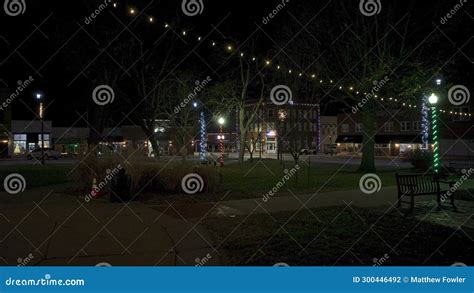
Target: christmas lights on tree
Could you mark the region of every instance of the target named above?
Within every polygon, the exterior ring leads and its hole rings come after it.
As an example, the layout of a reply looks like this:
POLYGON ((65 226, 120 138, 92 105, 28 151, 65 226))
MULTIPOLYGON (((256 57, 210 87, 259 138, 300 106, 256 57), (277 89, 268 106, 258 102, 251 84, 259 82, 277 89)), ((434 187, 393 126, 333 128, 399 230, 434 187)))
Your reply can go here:
POLYGON ((201 161, 206 161, 207 158, 206 153, 206 126, 204 112, 202 111, 201 110, 199 122, 200 132, 199 151, 199 157, 201 161))
POLYGON ((429 141, 428 143, 429 133, 429 127, 428 114, 427 99, 425 95, 422 100, 421 111, 421 130, 422 146, 422 150, 426 152, 429 148, 428 149, 429 141))

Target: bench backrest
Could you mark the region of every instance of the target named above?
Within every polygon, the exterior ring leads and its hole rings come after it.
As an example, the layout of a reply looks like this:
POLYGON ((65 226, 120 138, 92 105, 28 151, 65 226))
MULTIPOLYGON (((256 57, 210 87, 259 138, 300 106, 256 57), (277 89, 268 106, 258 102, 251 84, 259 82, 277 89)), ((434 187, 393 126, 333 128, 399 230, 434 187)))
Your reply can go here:
POLYGON ((412 174, 402 175, 396 174, 397 184, 398 189, 399 193, 405 194, 409 194, 413 192, 415 194, 425 194, 434 193, 438 192, 439 188, 439 184, 437 180, 437 174, 412 174))

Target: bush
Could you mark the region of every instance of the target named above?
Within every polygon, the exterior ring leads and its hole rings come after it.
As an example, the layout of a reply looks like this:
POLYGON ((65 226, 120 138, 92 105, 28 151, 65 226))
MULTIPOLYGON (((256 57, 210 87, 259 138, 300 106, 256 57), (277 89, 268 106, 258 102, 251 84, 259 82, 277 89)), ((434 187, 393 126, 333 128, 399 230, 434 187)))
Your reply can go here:
POLYGON ((196 165, 186 163, 172 164, 158 163, 132 163, 125 166, 126 172, 131 176, 132 188, 135 192, 140 192, 145 191, 152 192, 175 193, 179 193, 183 192, 181 188, 181 182, 184 176, 190 173, 195 173, 201 176, 204 184, 203 192, 213 192, 218 184, 219 179, 216 169, 210 166, 196 165))
POLYGON ((79 191, 84 192, 90 192, 94 177, 98 182, 103 180, 107 175, 107 169, 111 170, 117 167, 121 162, 118 157, 114 156, 108 156, 100 157, 100 159, 95 158, 93 155, 89 154, 78 158, 79 162, 74 168, 73 177, 75 178, 74 182, 77 182, 79 191))
MULTIPOLYGON (((130 178, 130 182, 126 185, 132 185, 128 189, 132 191, 132 198, 134 194, 146 192, 157 193, 183 193, 181 186, 181 182, 184 176, 190 173, 195 173, 201 176, 204 184, 202 192, 213 192, 218 184, 219 180, 217 169, 211 166, 202 165, 195 162, 170 162, 147 160, 143 158, 133 157, 129 156, 127 161, 124 161, 122 156, 103 156, 96 159, 92 156, 87 156, 79 158, 79 162, 74 171, 74 176, 78 185, 79 191, 83 193, 90 193, 93 179, 96 178, 98 184, 106 178, 108 169, 112 170, 120 164, 124 169, 126 173, 122 175, 130 178)), ((106 186, 109 187, 112 180, 110 180, 106 186)), ((112 174, 114 178, 118 174, 112 174)))
POLYGON ((410 154, 408 158, 415 169, 422 171, 428 171, 431 167, 433 160, 433 156, 431 152, 424 152, 420 150, 416 150, 411 153, 410 154))

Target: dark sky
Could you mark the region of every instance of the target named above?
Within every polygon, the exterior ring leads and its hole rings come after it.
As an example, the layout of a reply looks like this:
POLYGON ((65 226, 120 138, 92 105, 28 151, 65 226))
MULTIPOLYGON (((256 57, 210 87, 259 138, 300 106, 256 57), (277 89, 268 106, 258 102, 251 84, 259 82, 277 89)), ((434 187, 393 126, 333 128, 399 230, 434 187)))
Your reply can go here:
MULTIPOLYGON (((35 109, 33 94, 38 91, 42 92, 47 98, 48 107, 47 118, 52 119, 56 125, 69 125, 78 119, 79 114, 86 111, 94 85, 88 76, 81 74, 82 68, 76 64, 93 64, 96 56, 79 55, 71 53, 72 49, 91 44, 93 38, 98 41, 97 48, 105 47, 109 40, 101 39, 86 23, 86 19, 103 1, 76 1, 25 0, 26 8, 24 14, 12 17, 0 11, 0 82, 13 88, 18 80, 26 80, 31 75, 35 80, 13 104, 13 119, 33 119, 31 110, 35 109)), ((290 0, 282 11, 268 25, 264 25, 261 20, 283 1, 223 1, 215 1, 203 0, 204 7, 202 14, 191 17, 183 15, 180 1, 117 1, 117 8, 113 8, 111 4, 92 21, 120 30, 125 29, 143 36, 148 36, 152 40, 160 35, 164 29, 164 23, 173 23, 178 34, 185 28, 189 33, 184 39, 191 48, 197 45, 196 36, 208 37, 185 64, 193 70, 208 74, 220 65, 216 58, 221 55, 208 45, 215 40, 220 46, 233 41, 242 42, 255 33, 261 35, 255 49, 261 56, 269 55, 275 51, 275 43, 285 43, 285 37, 281 33, 289 23, 294 24, 296 19, 303 15, 315 15, 324 5, 333 5, 335 1, 290 0), (154 23, 145 28, 142 24, 127 26, 133 19, 128 13, 130 8, 135 8, 140 18, 154 17, 154 23)), ((380 17, 384 17, 388 6, 401 12, 410 11, 422 21, 430 22, 443 28, 439 23, 440 19, 457 1, 450 2, 446 1, 381 1, 384 8, 380 17), (428 10, 432 18, 425 18, 428 10)), ((458 27, 443 44, 449 50, 456 54, 457 46, 472 34, 469 29, 473 21, 468 12, 472 10, 472 4, 465 4, 467 7, 460 11, 456 20, 452 20, 458 27)), ((462 72, 462 78, 472 81, 472 63, 466 57, 464 61, 452 65, 462 72)), ((360 1, 344 1, 349 9, 358 12, 360 1)), ((108 58, 104 52, 99 58, 108 58)))

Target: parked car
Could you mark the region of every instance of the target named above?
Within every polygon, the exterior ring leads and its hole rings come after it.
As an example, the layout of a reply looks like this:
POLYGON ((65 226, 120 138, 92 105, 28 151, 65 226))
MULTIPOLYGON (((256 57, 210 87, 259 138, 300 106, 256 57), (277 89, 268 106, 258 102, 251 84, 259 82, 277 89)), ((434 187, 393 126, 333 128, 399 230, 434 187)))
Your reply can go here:
POLYGON ((311 148, 313 149, 302 149, 300 150, 300 154, 306 155, 311 154, 317 154, 317 149, 311 148))
MULTIPOLYGON (((52 149, 48 148, 44 148, 44 158, 46 159, 50 159, 50 158, 54 159, 58 160, 57 159, 61 158, 61 153, 52 149)), ((42 153, 41 148, 37 148, 27 154, 27 159, 31 160, 32 159, 41 159, 42 153)))

